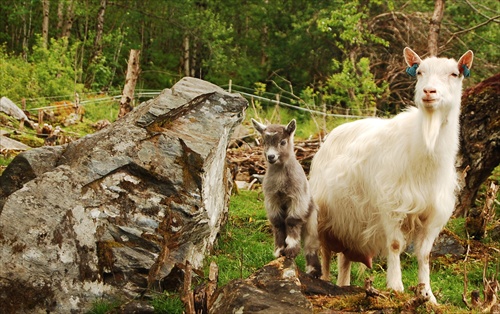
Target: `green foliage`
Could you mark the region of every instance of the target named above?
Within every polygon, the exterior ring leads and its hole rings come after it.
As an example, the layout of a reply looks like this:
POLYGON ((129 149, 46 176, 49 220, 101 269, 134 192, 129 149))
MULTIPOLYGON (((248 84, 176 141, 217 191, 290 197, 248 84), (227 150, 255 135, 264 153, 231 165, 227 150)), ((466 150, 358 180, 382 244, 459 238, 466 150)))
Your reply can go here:
POLYGON ((45 48, 40 37, 37 43, 33 48, 33 52, 30 57, 29 62, 32 67, 32 76, 31 80, 30 93, 39 97, 44 97, 68 95, 72 97, 75 92, 82 92, 83 88, 82 84, 74 84, 79 70, 74 67, 77 45, 69 45, 67 38, 58 39, 51 39, 50 44, 50 48, 45 48))
POLYGON ((43 98, 48 98, 54 96, 62 96, 73 97, 75 92, 82 92, 83 88, 83 84, 75 84, 76 75, 78 75, 79 70, 75 69, 73 64, 76 52, 77 45, 69 46, 67 39, 51 40, 51 44, 50 48, 44 48, 40 38, 39 38, 28 61, 25 61, 22 57, 7 54, 4 47, 0 47, 0 75, 2 78, 0 81, 0 95, 5 96, 18 103, 23 98, 34 98, 39 99, 37 103, 27 101, 27 110, 34 106, 42 106, 49 102, 43 98))
POLYGON ((324 101, 328 101, 334 105, 353 109, 353 113, 359 115, 369 115, 375 112, 377 100, 387 95, 388 90, 388 86, 385 82, 379 86, 375 83, 373 75, 370 71, 370 61, 366 58, 362 58, 354 65, 349 58, 341 63, 333 59, 333 69, 336 73, 331 75, 326 82, 326 86, 322 89, 324 101))
POLYGON ((180 314, 184 313, 184 305, 180 298, 177 294, 172 294, 167 293, 157 295, 152 299, 150 303, 154 308, 154 312, 160 314, 180 314))
POLYGON ((4 45, 0 47, 0 96, 5 96, 13 100, 19 100, 25 97, 35 97, 34 93, 30 92, 31 87, 34 83, 32 77, 32 66, 26 62, 19 56, 13 56, 8 54, 4 45))
MULTIPOLYGON (((0 76, 0 93, 18 102, 22 97, 29 98, 69 95, 82 90, 82 83, 87 90, 100 91, 123 86, 130 49, 141 49, 141 72, 138 83, 138 88, 161 89, 171 86, 184 75, 185 52, 189 53, 190 74, 221 85, 232 79, 235 84, 251 87, 256 82, 263 82, 271 93, 293 84, 297 95, 307 88, 324 93, 326 97, 318 96, 315 105, 339 106, 359 110, 382 106, 381 98, 389 92, 383 76, 385 60, 373 60, 373 53, 384 53, 399 45, 413 32, 426 32, 427 25, 408 24, 408 34, 382 39, 383 34, 377 33, 377 18, 395 12, 399 16, 426 16, 432 14, 434 3, 426 1, 345 1, 341 0, 312 2, 295 0, 257 1, 218 0, 210 1, 126 1, 107 6, 104 16, 103 37, 99 45, 95 42, 97 31, 96 27, 100 1, 74 1, 74 18, 69 38, 62 39, 58 23, 63 22, 52 5, 50 10, 49 41, 48 48, 42 48, 39 36, 42 17, 40 1, 5 0, 0 2, 0 12, 5 18, 0 20, 0 76), (285 78, 275 85, 276 76, 285 78), (188 50, 184 45, 186 39, 190 41, 188 50), (102 54, 97 54, 97 47, 102 47, 102 54), (370 55, 371 65, 364 59, 370 55)), ((498 71, 500 32, 494 20, 487 21, 500 9, 498 0, 486 0, 479 4, 472 1, 446 2, 443 28, 453 32, 469 29, 444 47, 444 54, 455 51, 455 46, 466 46, 475 51, 483 66, 476 62, 470 82, 476 82, 498 71)), ((439 38, 442 43, 448 38, 439 38)))
MULTIPOLYGON (((368 18, 368 10, 370 7, 365 5, 361 5, 358 1, 349 1, 343 3, 334 10, 319 13, 322 14, 329 14, 329 16, 318 20, 318 28, 324 32, 330 33, 334 40, 336 46, 347 55, 349 50, 354 46, 365 45, 372 43, 382 44, 388 47, 389 43, 378 37, 372 34, 363 26, 363 22, 368 18)), ((376 2, 375 0, 372 5, 376 2)))
MULTIPOLYGON (((324 84, 318 88, 322 93, 322 100, 333 106, 352 109, 355 115, 369 115, 375 112, 378 101, 389 94, 389 87, 386 82, 376 83, 374 75, 370 72, 370 60, 355 52, 362 47, 375 45, 390 46, 388 42, 370 32, 365 25, 368 19, 371 10, 380 7, 381 1, 374 1, 368 6, 362 5, 357 1, 343 2, 335 10, 319 12, 323 17, 318 19, 317 23, 320 30, 331 37, 341 56, 332 60, 331 73, 324 84)), ((391 7, 391 1, 387 4, 391 7)))

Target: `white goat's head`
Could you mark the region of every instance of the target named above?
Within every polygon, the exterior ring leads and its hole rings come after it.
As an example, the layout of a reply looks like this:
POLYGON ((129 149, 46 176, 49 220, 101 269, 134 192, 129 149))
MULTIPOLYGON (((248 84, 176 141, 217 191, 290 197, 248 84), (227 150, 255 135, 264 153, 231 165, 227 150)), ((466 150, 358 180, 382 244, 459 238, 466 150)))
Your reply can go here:
POLYGON ((472 65, 473 57, 473 53, 469 50, 460 58, 458 62, 453 59, 431 57, 423 60, 410 48, 406 47, 404 50, 404 57, 409 67, 407 73, 418 78, 415 89, 415 104, 421 110, 422 116, 422 125, 423 137, 427 147, 430 152, 434 151, 437 140, 440 134, 441 128, 450 118, 454 119, 458 119, 460 108, 462 85, 463 78, 470 75, 470 69, 472 65))
POLYGON ((441 109, 447 111, 451 110, 453 106, 459 106, 461 95, 462 83, 464 76, 469 76, 471 66, 473 59, 473 52, 469 50, 460 58, 458 62, 453 59, 430 57, 423 60, 412 50, 407 47, 404 50, 405 61, 413 71, 417 78, 417 82, 415 92, 415 103, 420 109, 432 111, 441 109))
POLYGON ((274 124, 268 125, 264 125, 253 119, 252 120, 254 127, 262 136, 263 142, 263 151, 266 161, 270 164, 277 164, 284 163, 290 156, 294 157, 294 149, 293 138, 296 127, 296 122, 293 118, 286 126, 274 124))

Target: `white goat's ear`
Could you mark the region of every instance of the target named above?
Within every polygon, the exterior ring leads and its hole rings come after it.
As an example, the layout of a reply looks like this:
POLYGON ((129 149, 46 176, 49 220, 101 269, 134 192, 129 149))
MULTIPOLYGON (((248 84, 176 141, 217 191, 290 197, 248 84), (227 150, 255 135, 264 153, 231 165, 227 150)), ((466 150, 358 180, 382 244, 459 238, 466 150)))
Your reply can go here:
POLYGON ((405 47, 404 50, 404 57, 406 62, 409 67, 411 67, 415 64, 419 65, 422 61, 422 60, 413 50, 408 47, 405 47))
POLYGON ((290 134, 292 134, 296 129, 296 120, 294 119, 292 119, 286 127, 287 132, 290 134))
POLYGON ((473 59, 473 52, 470 50, 461 56, 461 57, 458 62, 458 68, 461 74, 462 74, 466 77, 470 76, 470 69, 472 65, 473 59))
POLYGON ((266 128, 266 125, 260 123, 254 119, 252 118, 251 120, 254 127, 258 132, 262 134, 266 128))

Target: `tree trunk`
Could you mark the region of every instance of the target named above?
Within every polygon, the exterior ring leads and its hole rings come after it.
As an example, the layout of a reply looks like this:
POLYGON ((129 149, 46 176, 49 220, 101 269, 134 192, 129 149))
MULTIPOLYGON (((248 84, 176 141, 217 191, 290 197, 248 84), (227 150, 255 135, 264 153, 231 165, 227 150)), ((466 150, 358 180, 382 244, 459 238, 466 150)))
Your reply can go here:
MULTIPOLYGON (((32 33, 32 5, 29 5, 29 10, 28 17, 26 17, 26 13, 22 14, 21 13, 22 27, 22 56, 23 60, 27 61, 28 57, 28 52, 29 48, 28 46, 30 34, 32 33)), ((12 40, 16 42, 16 36, 12 36, 12 40)), ((21 5, 26 6, 27 6, 26 3, 22 2, 21 5)))
POLYGON ((70 0, 70 1, 67 8, 66 17, 66 21, 63 25, 62 31, 61 33, 61 37, 65 37, 69 38, 70 35, 74 17, 74 0, 70 0))
POLYGON ((134 97, 134 93, 137 80, 139 76, 140 70, 139 55, 140 57, 140 50, 131 49, 130 53, 127 71, 126 76, 126 80, 124 88, 122 93, 122 97, 120 103, 120 108, 118 118, 122 117, 133 109, 132 105, 132 101, 134 97))
MULTIPOLYGON (((198 42, 195 38, 195 40, 193 40, 191 55, 190 75, 190 76, 195 77, 196 77, 197 58, 198 48, 198 42)), ((198 78, 201 78, 201 72, 199 76, 198 78)))
MULTIPOLYGON (((96 30, 96 34, 93 45, 93 50, 89 60, 89 68, 92 68, 93 65, 98 63, 98 61, 102 53, 102 40, 104 24, 104 20, 107 2, 107 0, 101 0, 99 10, 97 16, 96 30)), ((96 70, 88 71, 84 84, 86 88, 90 88, 95 78, 96 70)))
POLYGON ((183 63, 184 75, 186 76, 190 76, 190 66, 189 62, 190 57, 189 38, 188 34, 184 36, 183 45, 183 63))
POLYGON ((445 4, 445 0, 435 0, 435 6, 433 15, 430 22, 430 27, 428 45, 428 49, 430 56, 438 56, 438 38, 440 30, 441 22, 443 17, 445 4))
POLYGON ((457 170, 461 173, 465 173, 464 178, 462 183, 463 187, 458 196, 457 204, 455 209, 454 216, 466 216, 470 210, 475 207, 475 200, 479 189, 482 184, 491 174, 494 168, 500 164, 500 110, 498 106, 500 102, 500 73, 499 73, 464 91, 462 98, 462 112, 460 118, 461 137, 460 138, 460 149, 457 162, 457 170))
POLYGON ((102 39, 104 24, 104 18, 106 9, 107 1, 108 0, 101 0, 100 2, 100 6, 97 18, 96 32, 96 36, 94 42, 94 52, 93 57, 92 59, 100 55, 102 51, 102 39))
POLYGON ((56 28, 57 34, 61 34, 62 28, 64 21, 64 5, 65 1, 63 0, 59 0, 58 4, 57 15, 57 24, 56 28))
POLYGON ((43 47, 46 48, 48 47, 48 42, 49 22, 49 15, 50 1, 48 0, 42 0, 43 11, 42 30, 43 47))

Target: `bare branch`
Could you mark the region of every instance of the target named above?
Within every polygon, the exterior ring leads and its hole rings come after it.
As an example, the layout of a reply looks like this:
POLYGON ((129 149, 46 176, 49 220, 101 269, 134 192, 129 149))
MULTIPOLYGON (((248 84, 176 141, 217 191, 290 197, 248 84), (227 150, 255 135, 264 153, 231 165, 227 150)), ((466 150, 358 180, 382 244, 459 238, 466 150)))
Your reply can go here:
POLYGON ((472 27, 453 33, 448 40, 443 46, 445 46, 448 44, 458 36, 458 35, 469 32, 493 22, 499 23, 500 21, 495 21, 500 18, 500 14, 496 16, 492 17, 487 20, 484 22, 472 27))

